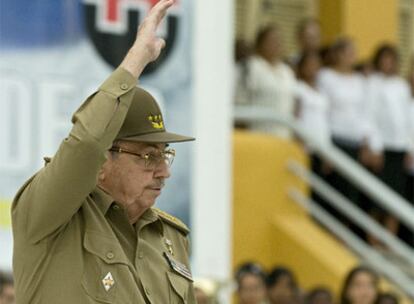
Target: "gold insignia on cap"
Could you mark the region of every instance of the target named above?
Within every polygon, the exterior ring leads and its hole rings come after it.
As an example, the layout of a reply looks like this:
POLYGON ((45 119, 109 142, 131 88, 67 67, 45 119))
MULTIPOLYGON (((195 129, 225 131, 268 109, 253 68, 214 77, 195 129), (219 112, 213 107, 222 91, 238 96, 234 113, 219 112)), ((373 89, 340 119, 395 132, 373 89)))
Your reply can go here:
POLYGON ((164 127, 163 120, 161 115, 152 115, 152 114, 148 116, 148 119, 151 123, 153 128, 158 129, 163 129, 164 127))
POLYGON ((115 282, 112 276, 111 272, 108 272, 104 278, 103 278, 102 282, 105 289, 107 291, 112 288, 115 283, 115 282))

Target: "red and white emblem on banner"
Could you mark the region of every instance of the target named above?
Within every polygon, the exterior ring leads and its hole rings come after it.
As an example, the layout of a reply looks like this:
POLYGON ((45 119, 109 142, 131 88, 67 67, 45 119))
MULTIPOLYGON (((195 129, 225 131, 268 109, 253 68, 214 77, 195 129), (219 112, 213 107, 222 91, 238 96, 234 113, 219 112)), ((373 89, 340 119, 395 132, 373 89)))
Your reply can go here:
MULTIPOLYGON (((84 3, 91 4, 96 6, 95 25, 98 30, 104 33, 119 34, 125 34, 128 30, 128 12, 134 10, 139 12, 140 18, 144 17, 147 13, 159 0, 84 0, 84 3)), ((179 15, 179 6, 176 0, 175 3, 169 10, 167 15, 179 15)), ((158 33, 160 36, 165 37, 167 33, 167 26, 165 21, 163 21, 159 28, 158 33)))
MULTIPOLYGON (((102 59, 115 68, 119 65, 129 48, 135 40, 136 36, 137 28, 150 9, 159 1, 157 0, 83 0, 86 30, 91 41, 102 59)), ((159 68, 169 57, 176 43, 179 26, 179 22, 181 18, 181 5, 183 0, 175 2, 168 12, 167 18, 164 18, 158 29, 157 35, 166 40, 166 45, 157 61, 150 63, 144 71, 144 74, 150 74, 159 68)))

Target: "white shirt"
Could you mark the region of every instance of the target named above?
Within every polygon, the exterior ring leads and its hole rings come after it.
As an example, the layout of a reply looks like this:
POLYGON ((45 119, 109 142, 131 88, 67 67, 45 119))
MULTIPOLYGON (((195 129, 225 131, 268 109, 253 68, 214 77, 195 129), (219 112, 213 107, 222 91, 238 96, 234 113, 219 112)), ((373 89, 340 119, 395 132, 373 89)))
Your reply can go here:
POLYGON ((331 69, 323 69, 318 76, 318 87, 322 93, 326 94, 330 103, 329 108, 329 123, 332 136, 341 139, 360 144, 366 139, 371 148, 376 151, 380 150, 380 145, 376 128, 372 121, 369 111, 369 106, 367 100, 367 92, 366 79, 361 75, 357 73, 343 74, 331 69))
MULTIPOLYGON (((266 108, 270 111, 285 118, 292 118, 294 107, 294 93, 296 82, 294 74, 290 67, 283 62, 279 62, 273 65, 269 63, 260 56, 252 56, 247 63, 246 75, 239 75, 237 78, 239 82, 237 85, 237 90, 244 90, 244 92, 238 92, 235 96, 244 96, 235 102, 240 103, 249 104, 266 108), (244 81, 240 84, 240 80, 244 81)), ((283 137, 289 137, 290 133, 287 128, 275 123, 261 122, 252 122, 252 129, 258 131, 269 133, 283 137)))
POLYGON ((377 73, 369 77, 369 95, 372 114, 376 123, 384 149, 394 151, 408 151, 413 149, 412 144, 413 139, 412 128, 413 120, 412 116, 411 97, 410 87, 404 79, 398 76, 387 76, 383 74, 377 73))
POLYGON ((329 104, 328 99, 325 95, 305 82, 300 80, 299 79, 296 89, 296 97, 299 103, 299 114, 297 118, 298 123, 308 135, 320 142, 330 142, 330 135, 328 117, 329 104))

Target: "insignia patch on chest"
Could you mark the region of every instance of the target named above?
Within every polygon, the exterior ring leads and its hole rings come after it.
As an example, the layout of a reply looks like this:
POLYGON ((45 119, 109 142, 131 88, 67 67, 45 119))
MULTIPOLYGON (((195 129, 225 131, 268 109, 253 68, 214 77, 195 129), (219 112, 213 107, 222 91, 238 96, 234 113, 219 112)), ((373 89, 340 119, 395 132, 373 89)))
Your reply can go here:
POLYGON ((192 274, 191 273, 187 266, 180 262, 179 262, 172 257, 172 255, 166 252, 164 252, 164 255, 168 262, 168 263, 173 270, 177 273, 184 277, 193 282, 192 274))
POLYGON ((102 282, 105 289, 107 291, 112 288, 115 283, 115 282, 111 273, 112 272, 108 272, 104 278, 103 278, 102 282))

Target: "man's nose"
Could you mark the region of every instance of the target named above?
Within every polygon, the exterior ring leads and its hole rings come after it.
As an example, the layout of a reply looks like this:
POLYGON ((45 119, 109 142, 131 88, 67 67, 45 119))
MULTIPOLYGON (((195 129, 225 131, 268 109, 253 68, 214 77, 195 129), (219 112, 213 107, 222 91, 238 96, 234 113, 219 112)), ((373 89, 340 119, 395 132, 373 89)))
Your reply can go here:
POLYGON ((168 164, 164 161, 163 161, 159 163, 154 172, 154 176, 157 178, 163 178, 165 179, 170 177, 170 168, 168 164))

